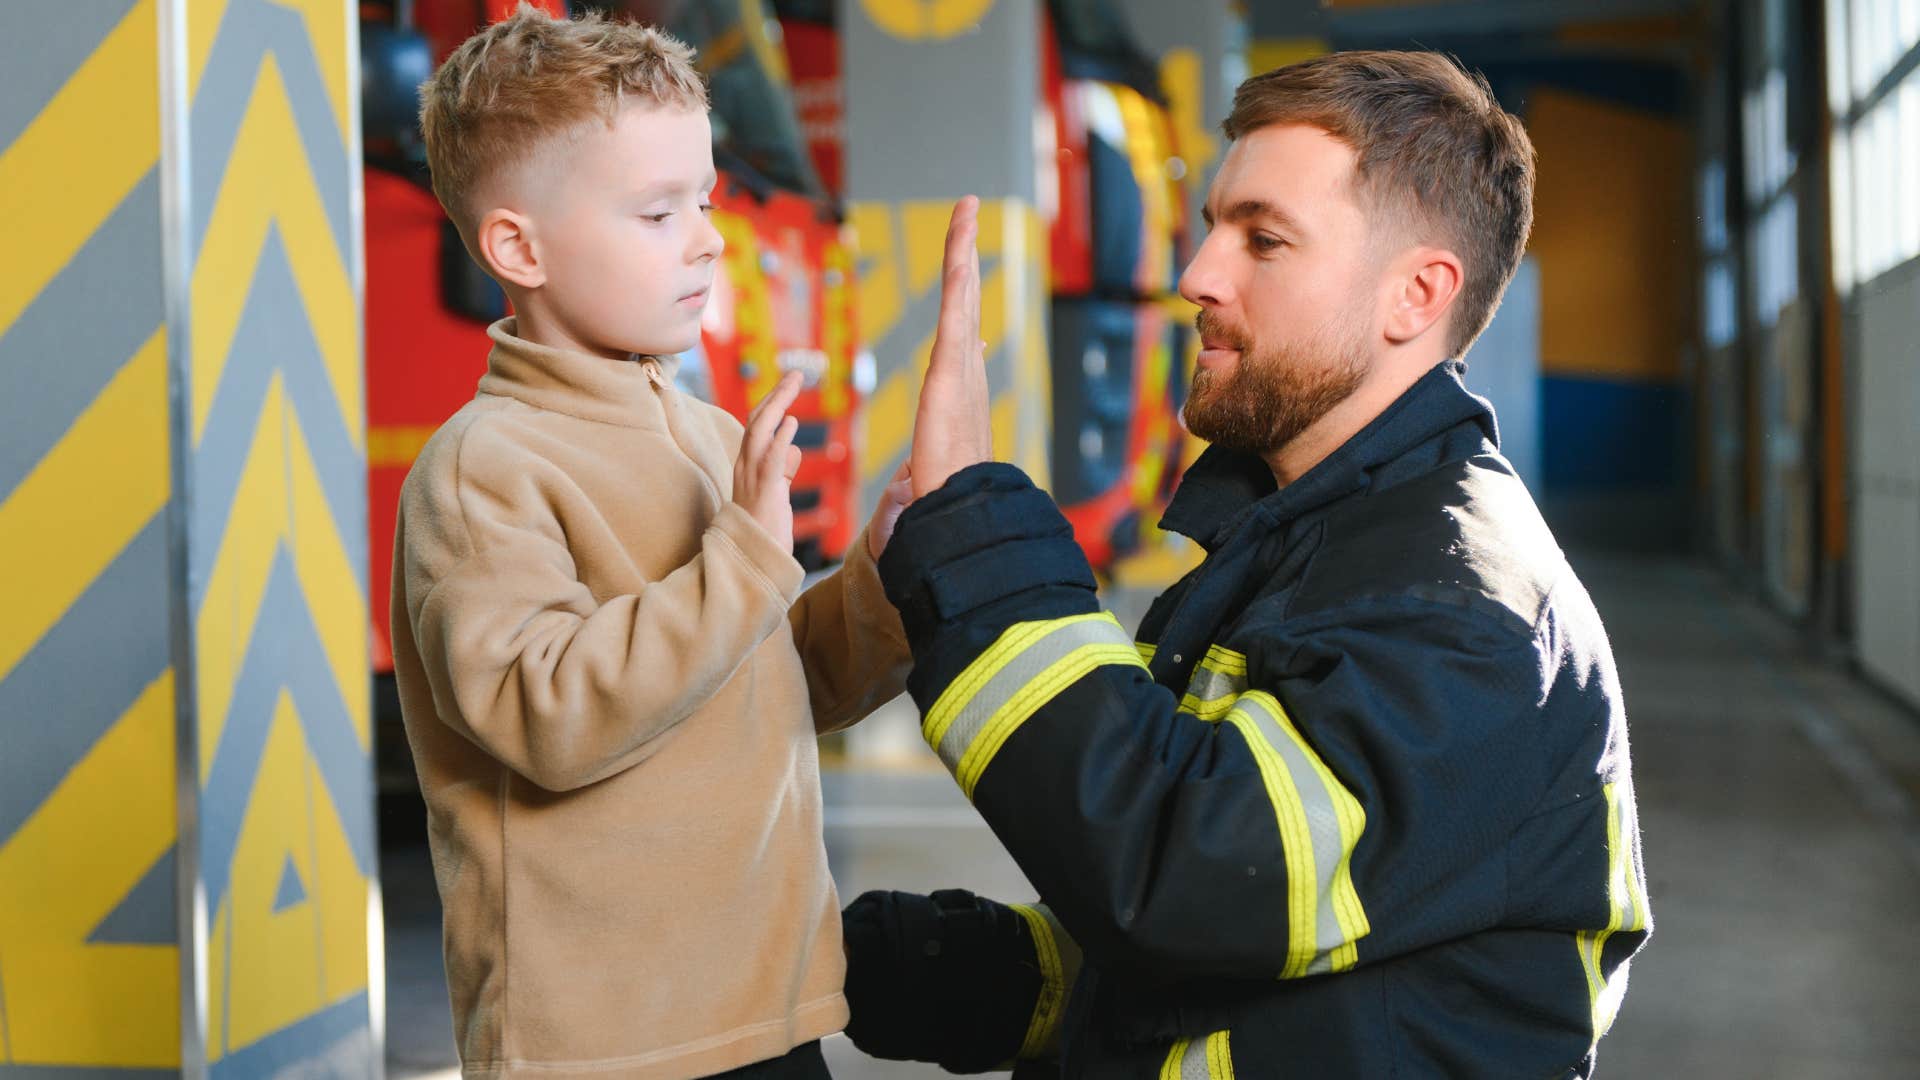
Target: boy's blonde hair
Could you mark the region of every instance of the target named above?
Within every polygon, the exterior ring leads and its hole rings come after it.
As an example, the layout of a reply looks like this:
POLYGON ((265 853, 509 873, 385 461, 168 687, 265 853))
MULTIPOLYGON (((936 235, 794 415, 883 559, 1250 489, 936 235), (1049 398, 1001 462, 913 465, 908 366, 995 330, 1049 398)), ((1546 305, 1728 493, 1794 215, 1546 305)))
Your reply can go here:
POLYGON ((545 141, 596 117, 611 126, 623 104, 633 101, 704 110, 708 105, 707 88, 695 67, 693 48, 651 27, 611 20, 594 11, 572 20, 558 19, 523 3, 512 17, 483 29, 456 49, 421 89, 421 120, 433 190, 462 232, 471 231, 475 210, 468 202, 481 182, 499 170, 521 164, 545 141))

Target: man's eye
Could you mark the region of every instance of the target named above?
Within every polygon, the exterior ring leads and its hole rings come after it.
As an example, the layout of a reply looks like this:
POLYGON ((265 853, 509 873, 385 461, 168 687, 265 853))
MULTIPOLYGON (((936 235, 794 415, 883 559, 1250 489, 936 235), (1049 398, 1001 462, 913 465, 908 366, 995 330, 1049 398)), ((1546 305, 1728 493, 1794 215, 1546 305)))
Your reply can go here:
POLYGON ((664 222, 672 216, 672 211, 655 214, 642 215, 643 219, 656 224, 664 222))
POLYGON ((1255 234, 1252 238, 1252 245, 1256 251, 1265 253, 1276 250, 1284 246, 1284 242, 1277 238, 1266 234, 1255 234))

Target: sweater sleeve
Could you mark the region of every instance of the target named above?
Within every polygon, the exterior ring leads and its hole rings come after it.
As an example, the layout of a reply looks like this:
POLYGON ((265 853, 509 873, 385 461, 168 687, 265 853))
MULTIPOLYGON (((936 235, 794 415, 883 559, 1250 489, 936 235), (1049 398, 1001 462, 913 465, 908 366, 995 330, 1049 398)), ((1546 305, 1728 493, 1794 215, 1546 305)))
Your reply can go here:
POLYGON ((804 592, 789 614, 794 641, 803 661, 816 730, 823 734, 848 727, 903 691, 911 657, 900 617, 886 597, 864 531, 854 539, 841 568, 804 592))
POLYGON ((655 741, 718 691, 761 643, 778 628, 804 577, 800 566, 741 507, 726 502, 700 538, 697 555, 665 576, 625 595, 598 597, 580 580, 539 461, 506 461, 495 446, 475 453, 463 445, 453 485, 424 485, 403 497, 410 531, 407 612, 440 718, 521 776, 549 791, 576 789, 618 773, 649 757, 655 741))

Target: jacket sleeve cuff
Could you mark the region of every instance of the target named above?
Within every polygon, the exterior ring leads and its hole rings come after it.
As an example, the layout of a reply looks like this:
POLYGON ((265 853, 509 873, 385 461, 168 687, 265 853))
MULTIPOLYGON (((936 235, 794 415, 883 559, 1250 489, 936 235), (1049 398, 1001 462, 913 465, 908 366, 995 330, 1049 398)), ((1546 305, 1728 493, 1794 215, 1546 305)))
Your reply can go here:
MULTIPOLYGON (((889 600, 898 609, 916 657, 924 656, 936 631, 945 623, 964 620, 1013 597, 1042 590, 1060 592, 1064 606, 1076 611, 1090 609, 1096 582, 1068 523, 1047 494, 1036 488, 1020 469, 1003 463, 982 463, 962 470, 936 491, 915 502, 902 514, 890 543, 879 559, 879 574, 889 600)), ((1045 602, 1043 594, 1034 596, 1042 609, 1063 606, 1045 602)))
POLYGON ((746 510, 735 503, 729 502, 721 507, 710 527, 731 543, 773 596, 780 602, 783 611, 798 599, 806 573, 789 550, 782 547, 746 510))

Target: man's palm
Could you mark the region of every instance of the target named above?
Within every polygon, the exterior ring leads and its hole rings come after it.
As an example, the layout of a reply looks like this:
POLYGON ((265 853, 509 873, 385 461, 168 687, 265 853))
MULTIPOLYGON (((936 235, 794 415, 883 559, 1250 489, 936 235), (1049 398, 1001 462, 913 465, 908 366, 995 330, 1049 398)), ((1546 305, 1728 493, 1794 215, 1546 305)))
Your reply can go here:
POLYGON ((983 344, 980 334, 981 288, 977 240, 979 200, 967 195, 956 204, 947 233, 938 326, 918 404, 909 464, 915 498, 939 489, 952 474, 972 464, 992 460, 991 414, 983 344))

